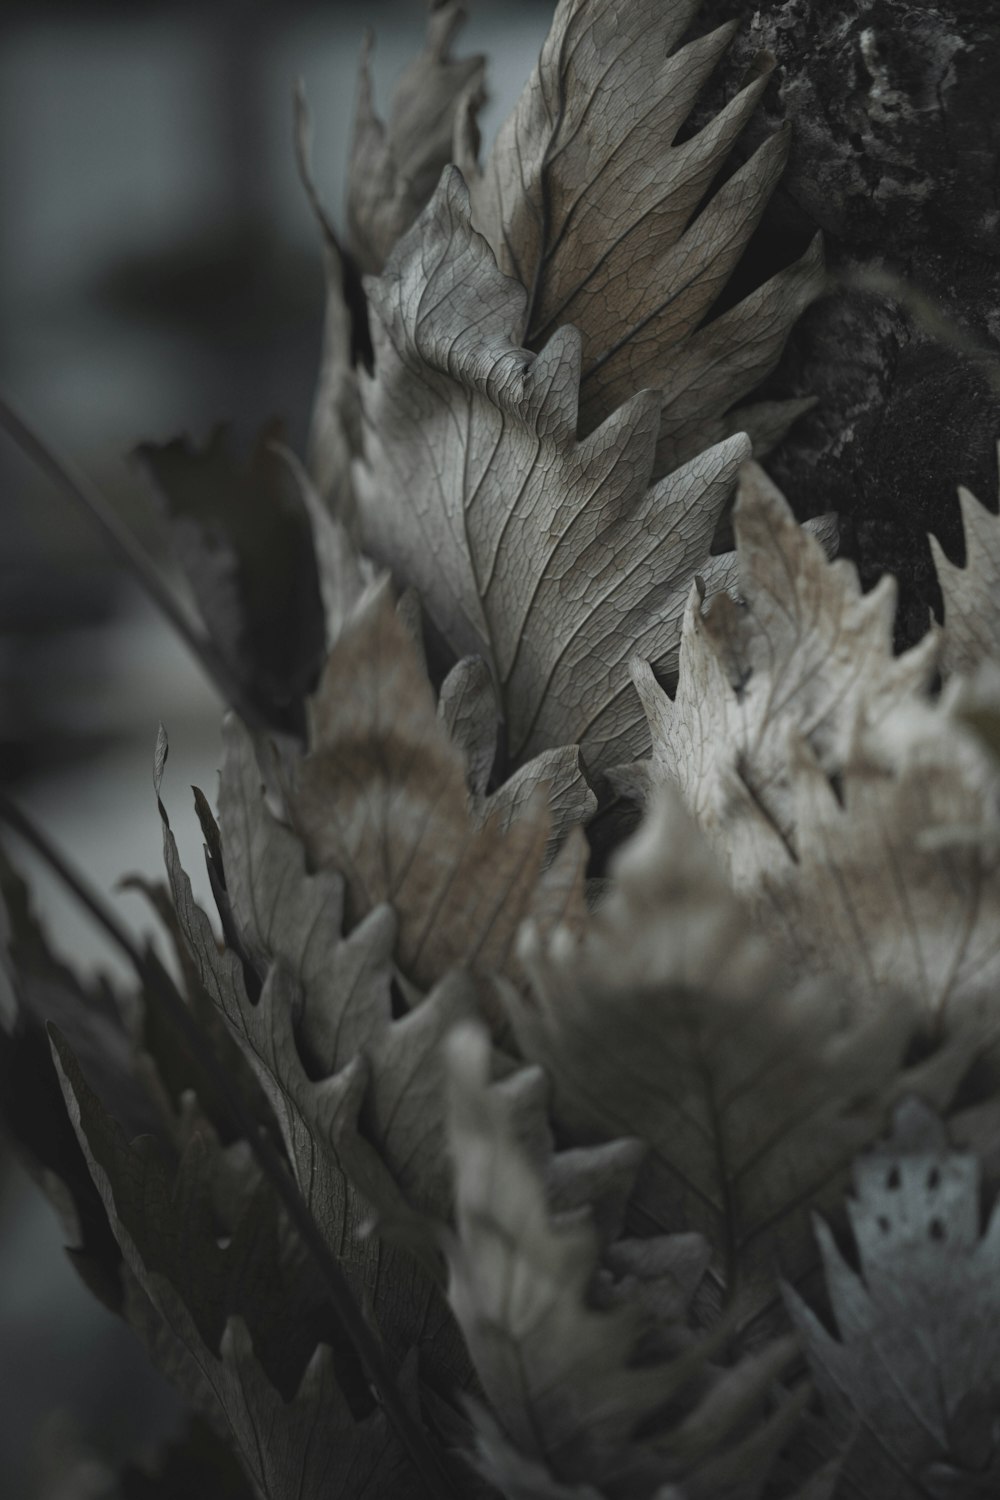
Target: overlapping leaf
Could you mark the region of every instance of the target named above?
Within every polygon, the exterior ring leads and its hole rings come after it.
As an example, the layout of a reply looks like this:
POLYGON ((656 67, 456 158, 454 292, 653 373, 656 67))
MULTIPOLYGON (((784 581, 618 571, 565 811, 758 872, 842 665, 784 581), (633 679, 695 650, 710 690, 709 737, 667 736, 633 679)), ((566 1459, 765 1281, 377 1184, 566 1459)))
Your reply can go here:
POLYGON ((498 734, 500 723, 496 694, 488 666, 482 657, 463 657, 446 676, 439 696, 438 713, 452 741, 463 753, 474 815, 481 821, 493 818, 505 830, 530 807, 539 790, 545 787, 551 824, 547 861, 553 858, 572 829, 587 823, 598 805, 581 768, 579 747, 569 745, 542 752, 501 782, 491 795, 486 795, 493 768, 498 759, 498 734))
POLYGON ((912 996, 933 1027, 990 1004, 1000 973, 1000 810, 996 778, 947 699, 934 706, 924 693, 939 647, 933 635, 899 659, 891 654, 892 580, 863 596, 849 564, 826 561, 816 541, 795 524, 780 495, 761 477, 748 485, 736 509, 744 610, 721 598, 706 616, 694 591, 686 618, 677 697, 671 702, 640 663, 634 673, 650 721, 654 748, 650 777, 680 787, 686 803, 720 855, 734 883, 799 969, 842 976, 853 991, 876 1001, 897 989, 912 996))
POLYGON ((824 766, 837 773, 860 714, 875 722, 925 687, 934 668, 933 638, 899 659, 892 652, 892 629, 896 592, 894 581, 886 576, 870 594, 862 594, 854 566, 845 560, 829 561, 819 539, 796 523, 786 502, 761 469, 749 464, 742 477, 734 517, 742 605, 723 595, 704 613, 700 588, 692 587, 687 606, 676 697, 671 702, 644 663, 634 665, 635 684, 650 720, 653 748, 651 772, 654 780, 674 784, 726 866, 737 889, 753 889, 765 869, 783 866, 796 842, 788 745, 793 734, 806 739, 824 766))
POLYGON ((768 875, 762 885, 760 909, 794 961, 803 968, 841 973, 875 1004, 895 988, 912 995, 929 1027, 950 1028, 971 1020, 989 1035, 1000 1020, 997 998, 1000 975, 1000 813, 995 772, 969 742, 967 732, 946 706, 911 725, 896 758, 889 764, 859 740, 834 788, 803 745, 793 757, 798 860, 768 875))
MULTIPOLYGON (((346 887, 346 919, 351 926, 381 903, 390 902, 398 920, 395 956, 406 977, 425 988, 457 964, 493 974, 510 970, 516 928, 527 914, 579 900, 583 848, 571 839, 564 855, 546 872, 551 826, 543 793, 512 821, 496 808, 481 822, 470 807, 463 756, 440 722, 431 688, 386 591, 370 596, 335 645, 312 709, 312 750, 302 764, 293 796, 294 814, 312 861, 340 872, 346 887)), ((590 805, 574 754, 569 765, 543 767, 544 777, 563 779, 576 806, 590 805)), ((551 793, 558 807, 560 787, 551 793)))
POLYGON ((587 763, 608 764, 640 750, 646 733, 627 684, 627 659, 636 648, 668 672, 675 665, 678 625, 690 576, 699 569, 711 587, 727 586, 732 560, 708 555, 714 530, 749 445, 734 436, 650 488, 659 406, 652 392, 636 396, 582 443, 576 438, 581 339, 572 328, 561 328, 536 357, 519 346, 526 292, 498 271, 485 241, 469 227, 467 193, 452 170, 414 229, 400 242, 381 280, 370 284, 376 364, 375 378, 362 381, 365 456, 355 475, 362 536, 369 551, 417 590, 431 617, 456 652, 482 655, 492 666, 514 763, 555 744, 581 743, 587 763))
POLYGON ((970 672, 986 661, 1000 662, 1000 517, 990 512, 964 487, 959 487, 959 499, 964 526, 966 557, 965 567, 960 568, 950 562, 934 536, 929 537, 945 604, 945 624, 942 657, 942 668, 948 672, 970 672))
POLYGON ((349 1486, 351 1495, 423 1496, 424 1491, 388 1427, 384 1414, 372 1409, 360 1367, 352 1366, 342 1336, 325 1305, 311 1265, 281 1220, 269 1190, 257 1180, 244 1146, 222 1153, 206 1129, 195 1130, 175 1168, 146 1137, 130 1141, 87 1084, 67 1044, 56 1037, 56 1056, 70 1114, 132 1277, 128 1313, 155 1358, 199 1407, 228 1429, 248 1474, 266 1500, 315 1500, 349 1486))
POLYGON ((481 1433, 480 1456, 488 1475, 510 1495, 650 1496, 665 1493, 725 1500, 758 1495, 774 1453, 795 1417, 794 1400, 767 1419, 763 1399, 765 1387, 788 1362, 791 1350, 782 1342, 710 1382, 701 1350, 684 1346, 674 1325, 674 1359, 639 1359, 650 1309, 627 1295, 608 1304, 597 1299, 600 1241, 591 1222, 553 1215, 546 1198, 545 1182, 511 1129, 509 1084, 490 1087, 486 1037, 467 1027, 451 1041, 452 1152, 456 1169, 456 1236, 449 1246, 450 1296, 494 1415, 477 1414, 481 1433), (758 1422, 745 1437, 740 1426, 750 1416, 758 1422))
POLYGON ((162 1124, 156 1105, 139 1082, 136 1047, 111 994, 100 983, 88 989, 53 953, 33 912, 27 888, 0 850, 0 1127, 57 1212, 70 1259, 92 1293, 117 1312, 121 1305, 120 1253, 66 1112, 51 1055, 46 1027, 53 1022, 71 1036, 87 1076, 113 1098, 117 1109, 135 1130, 156 1131, 162 1124))
POLYGON ((411 1014, 394 1022, 390 992, 395 924, 390 909, 380 906, 345 939, 340 931, 343 883, 332 873, 307 874, 304 850, 295 836, 269 814, 251 743, 235 721, 228 726, 223 798, 224 898, 238 949, 218 949, 208 918, 195 904, 168 825, 164 827, 165 858, 178 917, 203 983, 246 1055, 274 1112, 299 1189, 360 1303, 368 1307, 386 1345, 401 1357, 419 1342, 426 1375, 446 1390, 468 1379, 467 1361, 438 1288, 436 1265, 371 1232, 373 1217, 408 1226, 415 1213, 442 1215, 447 1209, 440 1044, 445 1031, 472 1003, 461 981, 440 986, 411 1014))
POLYGON ((1000 1211, 994 1206, 984 1230, 981 1226, 979 1165, 974 1155, 950 1151, 944 1129, 931 1112, 912 1101, 899 1109, 892 1137, 874 1153, 860 1159, 855 1170, 855 1195, 847 1204, 861 1269, 849 1265, 825 1223, 816 1223, 836 1335, 793 1292, 788 1304, 800 1331, 835 1443, 850 1447, 838 1496, 861 1500, 952 1500, 995 1493, 1000 1482, 1000 1444, 995 1423, 1000 1383, 1000 1211))
POLYGON ((429 200, 445 165, 451 160, 456 117, 462 101, 474 105, 483 99, 483 57, 452 58, 449 48, 466 15, 462 0, 430 0, 427 40, 423 51, 413 59, 396 84, 386 123, 375 113, 370 68, 370 39, 365 43, 349 168, 347 211, 350 248, 363 272, 379 272, 393 246, 429 200))
POLYGON ((651 1150, 635 1198, 635 1221, 659 1230, 682 1226, 703 1232, 713 1249, 712 1271, 718 1297, 729 1302, 743 1326, 773 1317, 778 1269, 794 1281, 808 1274, 816 1262, 809 1227, 809 1205, 836 1205, 854 1154, 879 1133, 899 1088, 922 1089, 933 1099, 945 1100, 968 1061, 960 1049, 936 1055, 920 1068, 904 1069, 903 1057, 915 1024, 912 1007, 887 1002, 877 1014, 861 1018, 830 985, 795 983, 736 899, 677 801, 661 792, 639 832, 619 856, 611 890, 579 941, 558 933, 547 943, 527 934, 522 955, 531 980, 531 998, 514 1006, 516 1031, 526 1056, 544 1064, 554 1084, 554 1120, 575 1139, 589 1141, 628 1133, 646 1141, 651 1150))
POLYGON ((710 312, 743 252, 785 163, 787 136, 772 136, 712 194, 708 193, 765 88, 769 69, 766 57, 739 93, 700 131, 679 144, 675 138, 736 30, 735 22, 677 48, 698 9, 697 0, 561 0, 536 68, 480 171, 474 130, 460 143, 458 160, 471 192, 474 224, 490 243, 501 269, 528 289, 519 342, 539 350, 562 324, 575 324, 583 334, 579 418, 590 432, 637 390, 652 386, 660 392, 660 422, 654 475, 665 474, 733 431, 724 416, 773 366, 798 315, 821 287, 822 273, 818 244, 799 262, 713 321, 710 312))

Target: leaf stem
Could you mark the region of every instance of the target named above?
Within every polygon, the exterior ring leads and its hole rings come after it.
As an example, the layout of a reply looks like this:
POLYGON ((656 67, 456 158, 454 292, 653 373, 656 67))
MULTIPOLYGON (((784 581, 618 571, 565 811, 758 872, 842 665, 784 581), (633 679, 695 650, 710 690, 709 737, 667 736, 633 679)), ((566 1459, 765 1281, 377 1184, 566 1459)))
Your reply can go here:
POLYGON ((323 1274, 335 1310, 386 1413, 432 1497, 438 1500, 459 1500, 458 1493, 439 1453, 404 1401, 391 1368, 371 1328, 365 1320, 340 1267, 274 1145, 253 1118, 214 1053, 199 1024, 155 954, 139 950, 104 901, 68 863, 40 828, 0 789, 0 820, 32 847, 129 960, 141 982, 157 996, 194 1055, 208 1081, 217 1089, 241 1135, 247 1140, 262 1171, 279 1196, 293 1224, 323 1274))

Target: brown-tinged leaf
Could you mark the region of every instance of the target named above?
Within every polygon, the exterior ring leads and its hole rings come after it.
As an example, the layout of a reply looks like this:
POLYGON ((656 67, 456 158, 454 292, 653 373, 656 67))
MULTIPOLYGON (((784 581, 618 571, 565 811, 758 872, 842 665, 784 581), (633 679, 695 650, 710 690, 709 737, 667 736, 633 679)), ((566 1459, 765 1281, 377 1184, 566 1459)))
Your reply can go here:
POLYGON ((504 830, 502 817, 491 813, 480 826, 470 808, 463 757, 439 721, 433 694, 384 588, 367 599, 332 651, 312 711, 311 751, 304 761, 292 799, 296 823, 313 863, 339 871, 345 883, 347 922, 352 926, 382 903, 391 903, 399 923, 395 954, 405 976, 425 988, 456 965, 496 974, 510 970, 517 926, 532 909, 546 859, 551 827, 543 795, 504 830))
POLYGON ((349 167, 347 210, 350 248, 363 272, 379 272, 399 237, 408 229, 430 198, 443 168, 451 160, 456 116, 463 102, 474 105, 483 99, 483 57, 453 58, 449 49, 467 14, 461 0, 431 0, 426 43, 422 52, 410 62, 395 87, 386 123, 375 113, 370 66, 371 37, 366 38, 361 64, 358 98, 349 167))
POLYGON ((711 189, 766 86, 773 60, 763 55, 742 90, 697 134, 676 141, 693 105, 734 35, 735 22, 678 47, 698 8, 697 0, 561 0, 537 66, 481 170, 474 131, 460 145, 458 162, 470 186, 474 225, 489 241, 501 269, 529 290, 519 342, 539 350, 562 324, 572 323, 582 332, 581 425, 590 432, 639 388, 660 390, 661 422, 654 475, 665 474, 727 435, 725 414, 773 368, 795 319, 823 286, 818 243, 803 259, 713 321, 709 315, 753 233, 786 160, 787 135, 773 135, 711 194, 711 189))
POLYGON ((416 226, 402 239, 380 280, 369 283, 376 357, 375 377, 362 380, 365 455, 355 474, 362 539, 373 556, 418 591, 430 617, 457 653, 482 655, 491 664, 514 764, 550 746, 580 742, 588 767, 611 764, 643 749, 647 733, 628 686, 627 659, 637 649, 668 674, 675 668, 680 617, 691 575, 699 570, 711 588, 729 585, 734 560, 710 555, 711 540, 749 446, 742 436, 729 438, 653 486, 650 482, 659 417, 657 399, 650 391, 632 398, 583 442, 576 440, 581 338, 573 328, 560 328, 536 357, 520 346, 526 292, 497 269, 488 246, 469 226, 467 192, 452 169, 416 226))

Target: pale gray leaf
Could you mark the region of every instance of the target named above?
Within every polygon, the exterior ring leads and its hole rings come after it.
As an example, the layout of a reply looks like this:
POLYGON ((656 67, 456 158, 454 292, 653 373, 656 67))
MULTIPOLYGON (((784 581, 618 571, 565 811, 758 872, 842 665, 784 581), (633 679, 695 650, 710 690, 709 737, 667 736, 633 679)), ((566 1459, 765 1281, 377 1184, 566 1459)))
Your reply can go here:
POLYGON ((577 440, 580 338, 570 327, 558 330, 536 357, 520 346, 525 290, 497 270, 487 244, 468 225, 468 196, 457 172, 449 171, 420 221, 399 244, 380 281, 370 283, 376 375, 363 381, 364 457, 355 474, 362 537, 368 550, 400 579, 417 588, 432 620, 457 652, 481 655, 491 663, 515 763, 552 744, 581 743, 588 764, 611 764, 642 748, 646 732, 627 684, 627 658, 638 649, 668 673, 674 668, 684 595, 696 569, 715 588, 730 584, 734 560, 710 555, 712 536, 749 446, 744 436, 731 437, 653 486, 649 484, 658 422, 657 399, 649 391, 631 399, 583 442, 577 440))
POLYGON ((823 766, 836 773, 843 768, 858 719, 864 714, 874 726, 902 702, 917 700, 932 676, 937 648, 932 638, 897 659, 891 647, 896 588, 888 577, 864 595, 851 562, 827 559, 824 533, 798 526, 783 496, 755 463, 743 470, 734 518, 739 564, 740 605, 721 595, 705 613, 699 589, 692 589, 685 619, 679 678, 675 700, 669 700, 646 665, 636 665, 634 678, 651 724, 654 780, 677 786, 704 833, 720 855, 738 890, 754 892, 764 872, 784 868, 797 844, 788 745, 792 733, 808 741, 823 766))

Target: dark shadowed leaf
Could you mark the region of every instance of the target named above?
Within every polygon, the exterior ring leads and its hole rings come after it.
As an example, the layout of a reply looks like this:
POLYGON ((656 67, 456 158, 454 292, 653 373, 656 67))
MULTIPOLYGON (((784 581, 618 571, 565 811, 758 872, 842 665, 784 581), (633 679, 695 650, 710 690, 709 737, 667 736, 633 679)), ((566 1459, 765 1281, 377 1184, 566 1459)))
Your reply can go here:
POLYGON ((301 727, 301 700, 314 684, 321 662, 325 641, 323 610, 310 528, 297 483, 285 459, 273 448, 281 429, 274 426, 261 434, 248 464, 236 459, 221 428, 216 429, 203 449, 183 438, 164 445, 144 444, 136 451, 168 518, 175 553, 188 578, 199 609, 220 656, 264 720, 278 729, 301 727))

